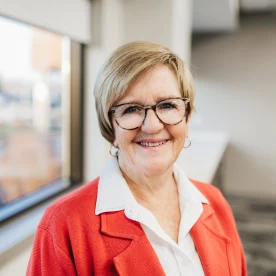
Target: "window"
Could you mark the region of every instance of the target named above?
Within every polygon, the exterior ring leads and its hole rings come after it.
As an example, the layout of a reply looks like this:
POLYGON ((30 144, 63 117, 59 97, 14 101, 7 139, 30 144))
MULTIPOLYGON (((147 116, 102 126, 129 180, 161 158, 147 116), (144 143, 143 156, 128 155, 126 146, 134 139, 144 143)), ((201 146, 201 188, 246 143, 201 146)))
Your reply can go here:
POLYGON ((0 17, 0 139, 0 222, 15 214, 69 187, 74 183, 80 181, 82 177, 82 141, 82 85, 81 81, 82 65, 82 46, 66 37, 2 17, 0 17))

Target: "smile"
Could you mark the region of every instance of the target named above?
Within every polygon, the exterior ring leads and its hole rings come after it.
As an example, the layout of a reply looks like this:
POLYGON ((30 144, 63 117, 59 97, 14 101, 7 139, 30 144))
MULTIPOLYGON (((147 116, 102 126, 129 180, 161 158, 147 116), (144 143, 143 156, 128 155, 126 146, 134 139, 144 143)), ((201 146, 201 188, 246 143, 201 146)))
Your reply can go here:
POLYGON ((168 141, 166 140, 162 141, 156 142, 138 142, 139 145, 146 147, 156 147, 166 143, 168 141))

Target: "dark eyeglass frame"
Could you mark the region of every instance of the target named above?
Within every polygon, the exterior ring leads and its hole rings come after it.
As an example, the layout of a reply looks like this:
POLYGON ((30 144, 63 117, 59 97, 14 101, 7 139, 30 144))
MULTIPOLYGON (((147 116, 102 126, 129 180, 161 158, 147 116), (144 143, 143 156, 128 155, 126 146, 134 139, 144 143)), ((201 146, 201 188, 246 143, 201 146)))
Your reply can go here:
POLYGON ((189 108, 185 110, 183 117, 179 122, 173 124, 169 124, 162 121, 159 117, 156 111, 156 107, 161 103, 169 100, 173 100, 177 99, 182 100, 184 101, 185 107, 190 101, 190 99, 185 97, 177 97, 175 98, 167 98, 160 101, 153 105, 149 105, 145 106, 137 103, 124 103, 117 105, 111 107, 109 111, 110 115, 115 114, 115 110, 119 107, 125 105, 131 104, 134 106, 138 106, 145 110, 144 115, 145 113, 144 118, 139 126, 130 129, 122 127, 118 122, 116 117, 114 115, 117 125, 121 128, 127 130, 134 130, 141 127, 146 119, 147 113, 148 110, 151 109, 153 110, 156 116, 159 120, 161 122, 164 124, 169 125, 176 125, 182 122, 185 117, 186 117, 188 112, 189 112, 189 108))

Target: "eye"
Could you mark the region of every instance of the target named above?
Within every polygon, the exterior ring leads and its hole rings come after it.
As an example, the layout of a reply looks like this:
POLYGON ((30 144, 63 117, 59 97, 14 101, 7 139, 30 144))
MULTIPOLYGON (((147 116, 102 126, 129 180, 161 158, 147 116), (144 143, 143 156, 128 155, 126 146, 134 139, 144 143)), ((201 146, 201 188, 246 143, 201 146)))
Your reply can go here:
POLYGON ((123 114, 128 114, 135 113, 141 111, 141 108, 139 106, 133 105, 128 107, 124 110, 123 114))
POLYGON ((169 109, 173 109, 175 108, 175 104, 171 102, 163 102, 165 103, 161 103, 158 105, 158 109, 165 110, 169 109))

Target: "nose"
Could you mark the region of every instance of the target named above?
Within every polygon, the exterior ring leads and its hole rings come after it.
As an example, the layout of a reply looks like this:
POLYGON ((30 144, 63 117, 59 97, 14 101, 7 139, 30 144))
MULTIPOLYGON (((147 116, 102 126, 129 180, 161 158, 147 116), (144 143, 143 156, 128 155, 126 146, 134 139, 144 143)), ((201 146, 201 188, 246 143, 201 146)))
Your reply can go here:
POLYGON ((163 130, 164 126, 162 122, 159 119, 155 113, 153 109, 148 109, 147 112, 146 117, 141 127, 142 132, 153 133, 159 132, 162 128, 163 130))

